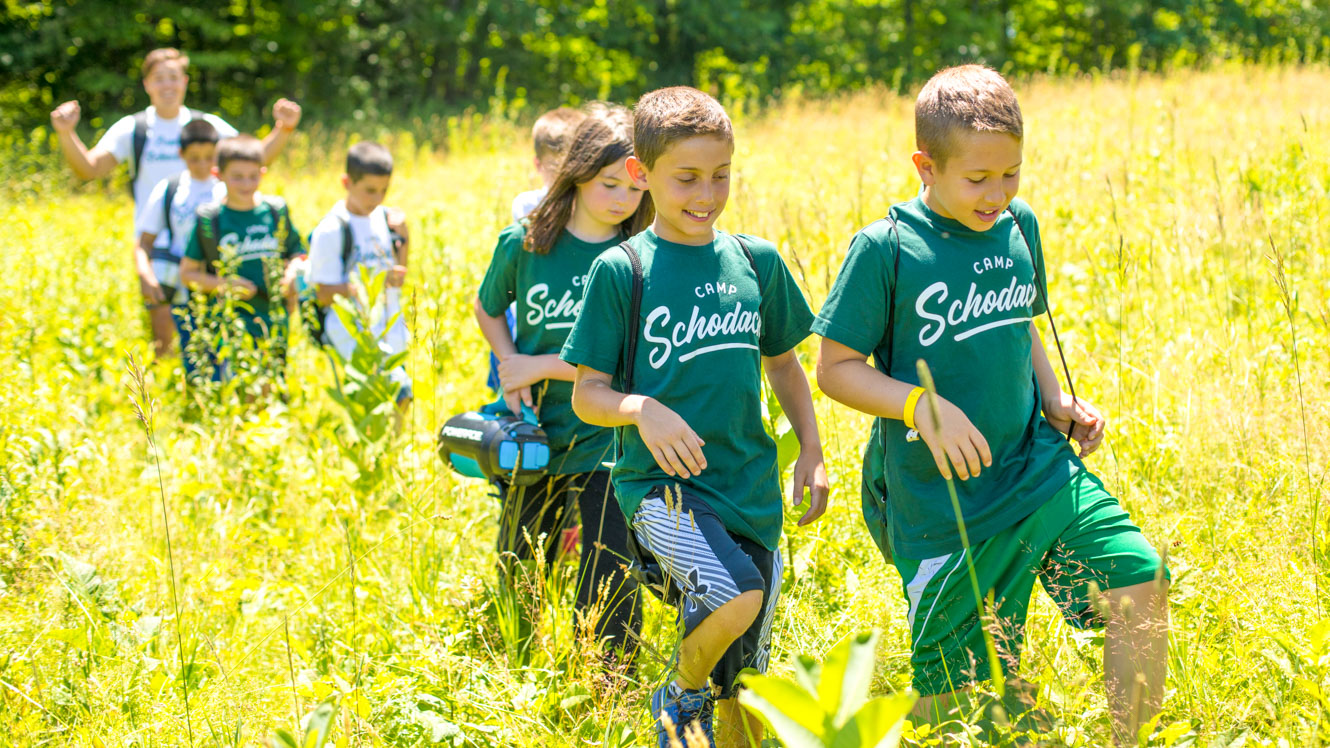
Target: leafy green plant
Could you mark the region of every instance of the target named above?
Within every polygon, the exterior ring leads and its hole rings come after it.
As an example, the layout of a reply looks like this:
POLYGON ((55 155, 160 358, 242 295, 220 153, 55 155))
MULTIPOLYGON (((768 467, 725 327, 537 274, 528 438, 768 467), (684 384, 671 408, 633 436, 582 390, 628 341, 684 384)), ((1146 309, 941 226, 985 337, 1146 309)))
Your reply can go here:
POLYGON ((801 654, 794 662, 795 682, 768 676, 751 674, 740 677, 746 688, 740 695, 740 703, 755 715, 789 748, 892 748, 899 743, 905 720, 916 699, 910 692, 869 699, 879 632, 875 630, 850 637, 833 648, 822 663, 801 654))

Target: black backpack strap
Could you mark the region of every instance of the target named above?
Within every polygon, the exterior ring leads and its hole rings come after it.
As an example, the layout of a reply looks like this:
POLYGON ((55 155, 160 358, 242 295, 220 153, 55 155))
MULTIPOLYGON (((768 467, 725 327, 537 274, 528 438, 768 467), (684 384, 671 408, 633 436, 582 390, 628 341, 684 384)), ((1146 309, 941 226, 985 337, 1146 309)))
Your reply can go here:
POLYGON ((164 224, 164 231, 174 242, 174 233, 171 226, 171 207, 178 190, 182 174, 178 174, 168 179, 166 185, 163 204, 164 224))
POLYGON ((130 165, 130 172, 129 189, 132 196, 134 193, 134 182, 139 174, 142 156, 146 146, 148 124, 147 119, 148 113, 146 109, 138 112, 133 115, 134 128, 132 138, 132 159, 130 165))
POLYGON ((628 257, 633 273, 629 313, 627 322, 624 352, 625 358, 620 372, 621 386, 625 394, 631 394, 634 388, 636 350, 639 336, 638 325, 642 301, 644 277, 640 256, 627 240, 617 245, 628 257))
MULTIPOLYGON (((1040 274, 1040 264, 1033 254, 1033 248, 1024 228, 1015 214, 1008 205, 1006 212, 1011 215, 1030 256, 1034 274, 1036 289, 1044 305, 1064 373, 1073 402, 1073 409, 1077 400, 1072 379, 1059 336, 1051 307, 1047 299, 1044 287, 1044 280, 1040 274)), ((1068 431, 1067 440, 1071 440, 1071 433, 1074 429, 1074 422, 1068 431)))
POLYGON ((344 216, 338 214, 336 217, 339 223, 342 241, 341 248, 341 257, 343 268, 343 274, 347 282, 350 280, 351 266, 350 262, 353 254, 354 246, 354 237, 352 229, 348 219, 344 216))
POLYGON ((891 376, 894 353, 894 316, 896 291, 900 268, 901 244, 898 225, 894 215, 894 205, 882 220, 887 222, 896 240, 892 260, 893 268, 888 306, 887 334, 887 359, 884 363, 887 376, 891 376))
POLYGON ((220 260, 218 225, 221 203, 208 203, 198 209, 195 229, 203 258, 204 270, 209 273, 215 273, 215 269, 220 260))
POLYGON ((762 288, 760 273, 753 255, 747 244, 739 234, 732 235, 737 242, 745 255, 747 260, 755 275, 757 276, 759 285, 759 292, 762 288))

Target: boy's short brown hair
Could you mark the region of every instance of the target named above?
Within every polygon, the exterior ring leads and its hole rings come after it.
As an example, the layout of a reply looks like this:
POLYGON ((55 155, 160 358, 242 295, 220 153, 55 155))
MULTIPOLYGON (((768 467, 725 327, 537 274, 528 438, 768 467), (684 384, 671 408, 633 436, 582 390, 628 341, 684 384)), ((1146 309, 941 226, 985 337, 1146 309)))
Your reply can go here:
POLYGON ((698 136, 717 136, 733 144, 733 130, 731 121, 721 104, 708 94, 688 86, 676 86, 652 91, 642 97, 634 108, 634 154, 649 170, 670 146, 679 141, 698 136))
POLYGON ((539 117, 533 125, 532 134, 536 159, 543 161, 550 157, 561 157, 565 152, 577 127, 586 116, 583 112, 573 108, 564 106, 548 112, 539 117))
POLYGON ((253 135, 243 133, 223 140, 218 145, 216 153, 216 160, 218 172, 224 172, 228 165, 233 162, 250 162, 263 165, 263 143, 253 135))
POLYGON ((182 72, 188 68, 189 58, 176 48, 157 48, 148 53, 141 66, 141 72, 142 78, 146 79, 155 67, 165 62, 179 62, 182 72))
POLYGON ((381 176, 390 176, 393 171, 394 162, 391 154, 386 147, 376 142, 368 141, 361 141, 351 146, 348 150, 346 161, 346 174, 353 183, 368 175, 381 176))
POLYGON ((1019 139, 1023 138, 1022 116, 1015 93, 1005 79, 993 69, 983 65, 969 64, 944 69, 933 76, 925 85, 917 97, 915 109, 916 147, 942 166, 954 152, 954 136, 958 131, 1007 133, 1019 139))

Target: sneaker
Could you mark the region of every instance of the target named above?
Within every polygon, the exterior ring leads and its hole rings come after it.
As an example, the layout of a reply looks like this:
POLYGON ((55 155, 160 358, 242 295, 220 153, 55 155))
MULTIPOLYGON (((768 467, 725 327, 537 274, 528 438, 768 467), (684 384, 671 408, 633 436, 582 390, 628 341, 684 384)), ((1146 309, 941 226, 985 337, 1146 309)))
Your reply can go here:
POLYGON ((684 744, 684 730, 688 724, 696 721, 707 739, 709 745, 714 748, 715 744, 712 722, 714 700, 710 688, 692 689, 683 689, 672 681, 656 689, 651 698, 652 715, 656 725, 658 748, 670 748, 669 732, 665 728, 660 718, 662 713, 669 716, 680 744, 684 744))

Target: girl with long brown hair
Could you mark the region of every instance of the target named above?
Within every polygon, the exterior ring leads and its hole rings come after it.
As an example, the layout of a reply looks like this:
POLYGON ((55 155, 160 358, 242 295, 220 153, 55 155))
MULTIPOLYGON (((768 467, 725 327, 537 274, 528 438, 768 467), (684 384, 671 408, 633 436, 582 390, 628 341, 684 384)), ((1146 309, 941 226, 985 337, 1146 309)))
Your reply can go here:
MULTIPOLYGON (((585 424, 571 411, 573 368, 557 357, 580 309, 584 280, 595 257, 649 225, 654 213, 650 199, 630 178, 624 164, 633 151, 631 113, 621 106, 594 104, 578 128, 547 195, 527 220, 512 224, 502 232, 474 304, 479 327, 500 360, 499 375, 504 398, 513 414, 532 408, 549 439, 551 452, 549 475, 537 485, 518 490, 498 480, 502 502, 498 544, 502 584, 511 589, 529 587, 515 577, 527 568, 551 569, 575 501, 583 525, 575 610, 582 631, 608 641, 614 650, 632 650, 639 627, 637 587, 620 570, 627 553, 627 525, 610 485, 607 461, 613 458, 611 430, 585 424), (511 336, 503 313, 516 302, 517 334, 511 336)), ((524 621, 520 636, 524 646, 530 635, 529 624, 524 621)), ((520 602, 513 607, 519 616, 526 606, 520 602)))

